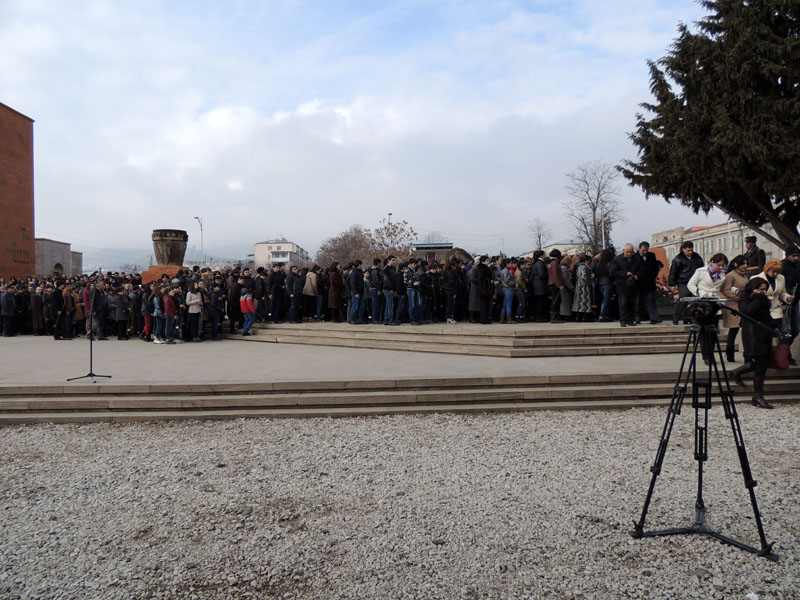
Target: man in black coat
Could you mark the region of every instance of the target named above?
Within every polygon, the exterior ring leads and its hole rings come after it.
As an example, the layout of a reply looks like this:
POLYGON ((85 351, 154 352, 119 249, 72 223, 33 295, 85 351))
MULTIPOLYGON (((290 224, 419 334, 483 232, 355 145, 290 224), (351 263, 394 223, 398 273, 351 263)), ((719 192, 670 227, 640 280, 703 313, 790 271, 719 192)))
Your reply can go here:
MULTIPOLYGON (((693 251, 693 243, 690 241, 685 241, 681 246, 681 251, 673 260, 670 269, 668 281, 670 287, 678 292, 680 298, 689 297, 694 295, 689 291, 687 284, 696 270, 704 266, 704 262, 701 256, 693 251)), ((675 311, 673 317, 673 324, 677 325, 685 310, 685 303, 678 302, 675 307, 675 311)))
POLYGON ((617 292, 620 316, 620 326, 637 325, 634 314, 639 275, 639 265, 634 255, 635 251, 632 244, 627 244, 624 248, 623 253, 615 257, 609 267, 609 273, 614 283, 617 292))
POLYGON ((286 288, 285 282, 286 276, 283 267, 283 263, 275 263, 272 270, 267 279, 267 288, 271 304, 271 311, 274 323, 278 323, 281 319, 286 288))
POLYGON ((17 335, 16 318, 16 303, 15 299, 16 289, 12 286, 8 286, 0 295, 0 313, 3 323, 3 337, 13 337, 17 335))
MULTIPOLYGON (((795 297, 790 307, 791 313, 791 337, 793 341, 800 332, 800 294, 797 293, 800 288, 800 249, 796 246, 790 246, 785 250, 786 258, 782 261, 783 267, 782 273, 785 279, 786 292, 795 297)), ((790 363, 795 366, 796 362, 790 355, 790 363)))
POLYGON ((638 273, 635 322, 639 324, 641 315, 646 308, 651 324, 656 324, 661 322, 655 300, 656 282, 659 272, 663 265, 656 257, 654 253, 649 251, 650 246, 648 242, 644 241, 639 244, 639 251, 635 254, 635 259, 638 265, 638 273))
POLYGON ((289 308, 288 319, 289 323, 299 323, 299 309, 302 298, 302 280, 298 272, 298 267, 294 265, 290 267, 290 271, 287 275, 285 280, 286 290, 289 300, 289 308))
POLYGON ((346 281, 346 288, 349 286, 351 297, 351 303, 350 312, 348 316, 348 322, 353 325, 358 324, 365 324, 364 318, 365 298, 364 272, 361 268, 363 264, 361 260, 356 260, 353 264, 349 276, 346 281))

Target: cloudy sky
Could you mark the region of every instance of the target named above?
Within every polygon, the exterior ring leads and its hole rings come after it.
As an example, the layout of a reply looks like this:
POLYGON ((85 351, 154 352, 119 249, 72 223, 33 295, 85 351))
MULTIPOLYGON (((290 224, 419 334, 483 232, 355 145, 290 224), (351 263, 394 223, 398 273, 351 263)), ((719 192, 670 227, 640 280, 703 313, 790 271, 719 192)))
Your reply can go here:
MULTIPOLYGON (((148 248, 152 228, 185 228, 199 247, 198 215, 204 220, 206 254, 230 257, 250 253, 254 242, 284 235, 314 253, 323 239, 356 223, 372 228, 391 211, 393 220, 408 220, 421 236, 435 230, 470 250, 520 252, 533 247, 525 225, 536 216, 550 223, 554 239, 570 239, 571 229, 562 211, 567 173, 584 161, 600 160, 615 164, 636 154, 625 133, 632 130, 638 103, 649 99, 646 59, 661 57, 675 36, 678 21, 693 22, 703 14, 694 0, 486 0, 282 1, 260 0, 1 0, 0 5, 0 100, 35 119, 36 234, 90 247, 148 248)), ((718 214, 709 219, 644 195, 619 180, 629 219, 614 231, 615 242, 639 241, 664 228, 724 221, 718 214)))

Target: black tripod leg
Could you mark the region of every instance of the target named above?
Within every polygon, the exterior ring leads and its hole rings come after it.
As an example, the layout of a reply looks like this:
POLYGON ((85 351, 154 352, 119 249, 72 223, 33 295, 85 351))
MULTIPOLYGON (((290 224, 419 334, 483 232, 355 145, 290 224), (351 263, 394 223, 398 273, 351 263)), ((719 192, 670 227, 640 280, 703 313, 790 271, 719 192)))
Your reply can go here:
MULTIPOLYGON (((736 409, 733 394, 727 374, 723 366, 724 384, 717 369, 716 374, 717 384, 720 391, 725 417, 730 422, 736 448, 740 463, 745 486, 748 490, 755 520, 761 545, 760 551, 725 537, 717 535, 714 536, 749 551, 754 551, 761 556, 777 561, 777 556, 772 553, 772 544, 767 542, 760 513, 758 507, 754 489, 757 483, 753 478, 747 455, 740 423, 736 409)), ((722 350, 717 339, 716 351, 722 356, 722 350)))
POLYGON ((703 341, 709 358, 708 374, 706 380, 697 380, 695 369, 693 384, 692 406, 695 410, 695 442, 694 457, 698 464, 698 476, 695 521, 693 528, 698 531, 703 531, 705 519, 705 507, 703 499, 703 486, 704 464, 708 459, 708 412, 711 407, 711 371, 715 368, 713 350, 716 337, 704 328, 699 335, 705 336, 703 341), (703 390, 703 397, 700 399, 700 390, 703 390))
POLYGON ((654 463, 650 469, 652 476, 642 512, 639 521, 634 523, 634 530, 629 533, 634 537, 640 539, 644 534, 644 524, 652 497, 657 478, 660 474, 676 416, 680 413, 686 393, 689 380, 693 379, 696 368, 696 355, 699 338, 697 331, 692 329, 688 338, 670 406, 668 412, 654 463), (684 381, 683 377, 690 351, 690 346, 692 353, 684 381))

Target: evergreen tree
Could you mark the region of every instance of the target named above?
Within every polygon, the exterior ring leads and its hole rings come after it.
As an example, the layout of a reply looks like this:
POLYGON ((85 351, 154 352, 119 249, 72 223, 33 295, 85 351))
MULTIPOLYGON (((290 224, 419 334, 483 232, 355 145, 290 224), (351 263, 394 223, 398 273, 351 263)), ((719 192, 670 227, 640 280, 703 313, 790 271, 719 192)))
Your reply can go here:
POLYGON ((800 40, 800 0, 704 0, 700 3, 710 12, 692 30, 681 23, 678 36, 667 55, 656 62, 649 62, 654 103, 641 104, 647 115, 637 114, 637 127, 630 137, 638 149, 638 162, 626 161, 618 168, 627 179, 644 190, 647 196, 661 196, 668 202, 675 201, 705 214, 715 207, 781 245, 800 244, 800 40), (778 239, 760 229, 766 223, 772 226, 778 239))

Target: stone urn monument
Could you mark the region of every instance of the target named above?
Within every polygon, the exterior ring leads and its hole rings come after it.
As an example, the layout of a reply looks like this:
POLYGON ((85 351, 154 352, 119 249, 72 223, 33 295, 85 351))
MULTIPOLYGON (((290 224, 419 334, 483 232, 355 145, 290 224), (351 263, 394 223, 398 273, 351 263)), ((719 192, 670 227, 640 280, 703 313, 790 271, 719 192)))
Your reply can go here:
POLYGON ((149 268, 142 276, 143 284, 160 279, 165 275, 171 280, 180 270, 184 269, 183 263, 188 241, 188 234, 185 230, 165 229, 157 229, 152 232, 153 246, 157 265, 149 268))
POLYGON ((188 236, 187 232, 183 230, 163 229, 153 230, 152 237, 156 260, 158 266, 182 266, 186 250, 188 240, 188 236))

